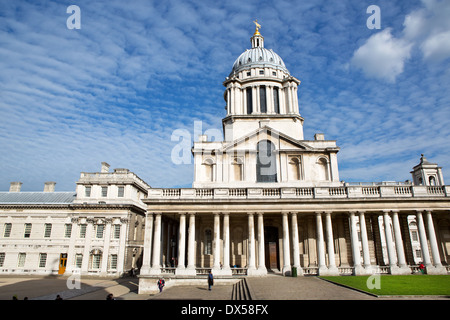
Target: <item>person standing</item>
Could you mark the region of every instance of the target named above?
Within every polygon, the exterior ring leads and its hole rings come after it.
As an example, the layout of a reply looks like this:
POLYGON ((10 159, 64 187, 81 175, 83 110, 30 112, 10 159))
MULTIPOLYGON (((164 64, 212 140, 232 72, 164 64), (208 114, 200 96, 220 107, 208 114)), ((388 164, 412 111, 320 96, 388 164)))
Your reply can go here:
POLYGON ((208 280, 208 290, 211 291, 211 288, 214 284, 214 280, 213 276, 212 271, 209 271, 208 280))

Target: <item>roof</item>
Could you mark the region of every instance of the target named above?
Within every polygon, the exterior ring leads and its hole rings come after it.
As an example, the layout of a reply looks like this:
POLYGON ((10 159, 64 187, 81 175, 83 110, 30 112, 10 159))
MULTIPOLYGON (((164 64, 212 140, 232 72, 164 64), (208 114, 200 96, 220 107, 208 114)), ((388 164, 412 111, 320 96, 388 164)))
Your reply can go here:
POLYGON ((0 192, 0 205, 3 204, 71 204, 75 200, 76 196, 76 192, 0 192))
POLYGON ((232 68, 231 74, 238 72, 242 69, 257 67, 270 67, 282 70, 289 73, 281 57, 272 50, 260 47, 255 47, 257 48, 248 49, 239 56, 235 61, 232 68))

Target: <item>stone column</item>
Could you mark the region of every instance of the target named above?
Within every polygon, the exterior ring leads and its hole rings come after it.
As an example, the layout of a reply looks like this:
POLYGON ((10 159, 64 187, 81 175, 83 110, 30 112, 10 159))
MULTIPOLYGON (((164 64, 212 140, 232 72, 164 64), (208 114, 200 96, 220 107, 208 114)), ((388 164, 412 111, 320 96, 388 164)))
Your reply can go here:
POLYGON ((386 243, 386 247, 388 252, 388 256, 390 269, 391 274, 396 274, 397 272, 397 265, 395 262, 396 258, 394 245, 392 237, 392 232, 390 224, 389 214, 389 210, 384 210, 383 213, 383 218, 386 243))
POLYGON ((287 213, 282 213, 283 238, 283 263, 282 274, 285 275, 290 275, 291 273, 290 254, 289 233, 288 218, 287 213))
POLYGON ((432 269, 434 267, 433 266, 430 259, 428 247, 428 243, 423 219, 422 215, 423 214, 419 211, 416 212, 416 217, 419 235, 419 239, 421 247, 423 260, 424 263, 427 268, 428 273, 428 269, 432 269))
POLYGON ((267 270, 265 264, 265 245, 264 232, 264 228, 263 213, 259 212, 258 215, 258 258, 259 256, 258 263, 258 274, 259 272, 262 276, 263 275, 267 274, 267 270))
POLYGON ((155 213, 154 227, 154 231, 152 259, 152 268, 151 268, 149 273, 153 275, 159 275, 161 272, 160 256, 161 250, 161 213, 155 213))
POLYGON ((332 225, 331 212, 325 212, 326 224, 327 240, 328 260, 329 258, 328 270, 328 274, 331 275, 339 275, 339 271, 336 265, 335 259, 334 240, 332 228, 332 225))
POLYGON ((442 266, 436 236, 432 215, 432 211, 426 211, 426 215, 428 231, 428 236, 431 248, 431 251, 434 264, 434 268, 427 268, 427 273, 430 274, 447 274, 446 268, 442 266))
POLYGON ((247 269, 248 275, 255 275, 256 273, 256 257, 255 242, 254 221, 254 213, 248 213, 248 271, 247 269))
POLYGON ((186 240, 186 214, 184 213, 180 213, 179 231, 178 238, 178 264, 175 273, 176 275, 181 274, 179 275, 184 274, 185 268, 185 262, 186 240))
POLYGON ((87 218, 86 221, 87 227, 86 225, 86 230, 84 247, 82 265, 81 272, 87 272, 88 270, 89 261, 90 257, 90 253, 91 241, 93 232, 94 224, 94 219, 92 218, 87 218))
POLYGON ((316 223, 317 249, 318 263, 319 271, 319 275, 322 275, 327 274, 328 268, 326 267, 325 256, 324 237, 323 232, 322 217, 320 212, 316 212, 316 223))
POLYGON ((398 274, 410 274, 411 272, 410 268, 407 266, 405 256, 403 242, 401 232, 400 224, 397 211, 392 211, 392 218, 394 230, 395 242, 396 249, 398 262, 399 267, 398 274))
POLYGON ((230 266, 230 241, 229 220, 229 213, 225 211, 223 219, 223 260, 224 258, 222 274, 225 275, 232 275, 232 272, 230 266))
POLYGON ((293 256, 294 254, 293 261, 293 266, 297 268, 297 275, 303 275, 303 272, 300 265, 300 258, 299 253, 300 255, 299 244, 298 224, 297 217, 297 213, 292 211, 291 216, 292 240, 293 244, 293 256))
POLYGON ((364 271, 361 265, 361 261, 359 245, 357 230, 357 223, 356 219, 355 212, 350 212, 350 222, 351 242, 352 252, 354 267, 354 273, 355 275, 359 275, 364 274, 364 271))
POLYGON ((362 246, 363 253, 364 265, 365 273, 371 274, 372 273, 372 269, 370 259, 370 255, 368 239, 365 215, 364 211, 359 211, 359 216, 360 230, 362 246))
POLYGON ((218 213, 214 213, 214 240, 213 261, 213 273, 219 273, 221 268, 220 267, 220 257, 221 253, 220 248, 220 214, 218 213))
POLYGON ((147 211, 146 216, 144 240, 143 259, 143 263, 140 272, 143 275, 148 274, 151 266, 151 249, 152 245, 153 225, 153 214, 147 211))
POLYGON ((167 225, 166 244, 166 267, 171 267, 171 244, 170 246, 171 240, 171 239, 172 221, 167 221, 167 225))
POLYGON ((103 253, 103 257, 102 261, 101 274, 106 275, 107 273, 108 264, 109 256, 110 241, 111 235, 111 229, 112 219, 110 218, 106 218, 105 220, 104 218, 105 226, 104 244, 103 253))
POLYGON ((186 274, 195 276, 196 274, 195 259, 196 261, 195 248, 195 213, 189 213, 189 220, 188 241, 188 261, 186 270, 186 274))
POLYGON ((123 273, 125 268, 125 256, 126 248, 127 232, 129 219, 125 217, 121 218, 120 219, 120 224, 121 222, 120 231, 119 247, 118 258, 118 271, 119 273, 123 273))

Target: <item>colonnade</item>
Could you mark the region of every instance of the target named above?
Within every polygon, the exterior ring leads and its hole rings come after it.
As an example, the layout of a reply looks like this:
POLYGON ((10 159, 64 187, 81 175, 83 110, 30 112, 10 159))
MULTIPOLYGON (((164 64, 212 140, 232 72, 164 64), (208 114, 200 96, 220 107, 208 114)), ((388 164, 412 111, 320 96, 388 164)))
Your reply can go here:
MULTIPOLYGON (((407 263, 405 253, 405 244, 402 233, 402 228, 397 210, 384 210, 380 212, 368 212, 362 211, 347 211, 349 236, 353 274, 357 275, 379 273, 380 260, 375 265, 371 261, 371 256, 377 255, 369 245, 369 232, 374 232, 366 224, 366 216, 372 217, 372 224, 381 214, 384 224, 384 235, 388 259, 387 266, 390 274, 410 274, 411 270, 407 263)), ((333 216, 343 212, 322 211, 311 213, 306 213, 315 215, 315 223, 316 251, 317 255, 316 274, 323 275, 340 275, 339 268, 336 264, 335 249, 335 238, 333 234, 333 216)), ((177 264, 175 270, 175 276, 196 276, 196 242, 196 216, 201 214, 188 212, 179 214, 177 264)), ((281 217, 281 227, 282 231, 280 255, 282 251, 282 262, 279 270, 285 275, 290 275, 294 266, 298 275, 302 275, 305 268, 300 264, 299 229, 298 217, 306 214, 297 212, 282 212, 276 215, 281 217)), ((262 276, 267 274, 264 233, 265 213, 261 212, 248 212, 247 217, 247 276, 262 276)), ((232 276, 230 265, 230 215, 232 220, 234 213, 226 212, 211 213, 213 217, 213 245, 212 252, 213 256, 212 271, 215 275, 232 276)), ((423 258, 423 262, 427 269, 427 273, 446 274, 446 269, 442 265, 431 211, 417 211, 415 213, 423 258)), ((146 218, 143 263, 140 274, 149 275, 160 275, 162 271, 161 256, 161 223, 162 213, 154 213, 148 212, 146 218)), ((408 212, 401 215, 412 214, 408 212)))

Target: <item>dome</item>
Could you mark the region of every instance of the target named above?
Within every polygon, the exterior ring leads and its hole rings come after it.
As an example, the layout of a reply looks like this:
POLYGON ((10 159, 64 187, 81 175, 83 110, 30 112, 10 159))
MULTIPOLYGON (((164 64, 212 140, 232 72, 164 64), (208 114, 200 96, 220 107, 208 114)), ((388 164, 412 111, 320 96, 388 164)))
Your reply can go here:
POLYGON ((267 49, 263 47, 255 47, 251 49, 248 49, 239 56, 234 63, 232 69, 231 74, 236 73, 244 69, 247 69, 255 67, 269 67, 285 71, 287 73, 289 73, 283 61, 279 55, 275 53, 272 49, 267 49))

